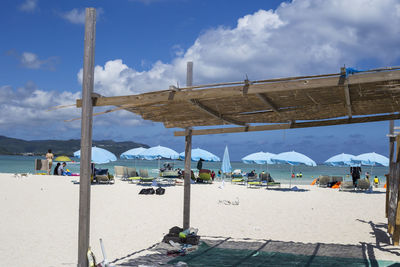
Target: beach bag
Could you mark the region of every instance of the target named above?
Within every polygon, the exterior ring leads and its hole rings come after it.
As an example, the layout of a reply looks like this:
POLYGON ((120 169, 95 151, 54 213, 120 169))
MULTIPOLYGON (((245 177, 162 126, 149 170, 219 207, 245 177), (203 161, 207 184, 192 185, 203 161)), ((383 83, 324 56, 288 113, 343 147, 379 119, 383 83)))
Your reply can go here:
POLYGON ((155 194, 155 190, 152 188, 146 188, 142 189, 139 193, 140 194, 148 195, 151 194, 155 194))
POLYGON ((163 195, 165 193, 165 189, 161 187, 160 187, 155 190, 155 191, 157 195, 163 195))

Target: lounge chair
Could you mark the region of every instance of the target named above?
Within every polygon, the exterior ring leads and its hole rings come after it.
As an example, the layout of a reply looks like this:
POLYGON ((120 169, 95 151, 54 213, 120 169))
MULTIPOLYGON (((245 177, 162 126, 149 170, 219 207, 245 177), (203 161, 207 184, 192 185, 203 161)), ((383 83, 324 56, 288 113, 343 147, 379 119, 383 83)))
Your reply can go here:
POLYGON ((327 187, 328 183, 331 182, 331 177, 329 176, 320 176, 319 179, 319 186, 322 187, 327 187))
POLYGON ((355 189, 354 185, 352 181, 345 181, 341 183, 339 189, 339 191, 353 191, 355 189))
POLYGON ((368 190, 370 187, 370 181, 367 179, 359 179, 357 180, 357 184, 356 186, 358 190, 368 190))
POLYGON ((245 184, 245 180, 241 172, 236 172, 234 171, 232 175, 231 183, 234 184, 244 185, 245 184))
POLYGON ((95 169, 95 174, 94 178, 96 179, 97 183, 104 183, 111 184, 115 183, 114 177, 108 172, 108 169, 95 169))
POLYGON ((260 187, 264 184, 262 182, 258 177, 257 179, 257 175, 252 175, 247 177, 247 187, 260 187))
POLYGON ((150 177, 148 173, 148 170, 140 169, 140 173, 139 178, 140 176, 139 184, 152 184, 153 180, 155 179, 154 177, 150 177))
POLYGON ((114 166, 114 174, 115 178, 121 178, 119 179, 124 180, 126 178, 125 173, 125 168, 127 167, 121 166, 114 166))
POLYGON ((138 183, 140 181, 140 177, 137 172, 136 169, 136 168, 125 167, 125 174, 124 174, 126 178, 125 179, 130 181, 132 183, 138 183))
POLYGON ((270 173, 266 172, 268 173, 262 173, 260 174, 260 178, 261 182, 264 182, 268 190, 268 187, 275 187, 273 186, 281 187, 281 183, 279 182, 273 181, 275 180, 271 177, 270 173))

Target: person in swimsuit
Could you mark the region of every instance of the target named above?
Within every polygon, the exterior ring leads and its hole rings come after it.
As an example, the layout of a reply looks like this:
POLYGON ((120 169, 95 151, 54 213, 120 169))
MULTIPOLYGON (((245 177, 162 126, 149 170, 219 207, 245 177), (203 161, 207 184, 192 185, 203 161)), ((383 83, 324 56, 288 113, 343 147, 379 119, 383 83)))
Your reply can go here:
POLYGON ((52 163, 54 156, 51 149, 49 149, 47 155, 46 153, 46 158, 48 162, 48 175, 50 175, 52 166, 52 163))

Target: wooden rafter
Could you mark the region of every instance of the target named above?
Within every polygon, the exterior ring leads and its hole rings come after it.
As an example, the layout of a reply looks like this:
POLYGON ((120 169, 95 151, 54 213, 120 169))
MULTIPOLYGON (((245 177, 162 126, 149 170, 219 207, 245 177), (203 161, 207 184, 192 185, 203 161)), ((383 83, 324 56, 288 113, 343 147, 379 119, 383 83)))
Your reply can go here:
POLYGON ((352 118, 352 111, 351 100, 350 96, 349 87, 347 82, 345 82, 344 87, 345 100, 346 104, 347 114, 349 118, 352 118))
MULTIPOLYGON (((266 125, 251 126, 243 127, 236 127, 218 128, 195 130, 192 131, 192 135, 206 135, 211 134, 234 133, 256 131, 279 130, 284 129, 307 128, 312 127, 329 126, 345 124, 363 123, 370 122, 374 122, 388 120, 393 120, 400 119, 400 114, 392 114, 388 115, 384 115, 363 117, 344 119, 326 120, 306 122, 286 123, 266 125)), ((185 131, 177 131, 173 133, 176 136, 185 136, 185 131)))
POLYGON ((265 104, 269 107, 280 116, 282 114, 280 114, 278 106, 269 98, 264 94, 260 93, 256 94, 259 99, 265 104))
POLYGON ((246 123, 237 121, 236 120, 224 117, 223 115, 212 109, 202 104, 199 100, 195 99, 191 99, 190 102, 191 103, 196 106, 203 111, 214 117, 223 121, 229 124, 239 125, 244 126, 246 125, 246 123))

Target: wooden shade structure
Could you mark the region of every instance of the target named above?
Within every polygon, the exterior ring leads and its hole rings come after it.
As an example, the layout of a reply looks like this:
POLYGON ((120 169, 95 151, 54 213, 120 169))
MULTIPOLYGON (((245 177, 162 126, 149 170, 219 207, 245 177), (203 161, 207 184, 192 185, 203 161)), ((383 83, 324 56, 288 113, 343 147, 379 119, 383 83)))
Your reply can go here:
MULTIPOLYGON (((81 151, 81 165, 79 215, 78 266, 86 267, 88 264, 86 256, 89 246, 90 220, 90 170, 92 134, 92 116, 124 109, 139 115, 144 119, 162 123, 168 128, 182 128, 186 130, 174 132, 176 136, 185 136, 185 166, 183 212, 183 226, 187 229, 190 225, 190 166, 192 135, 243 132, 323 126, 400 119, 400 68, 377 69, 348 75, 345 68, 334 74, 294 77, 254 81, 249 81, 193 86, 193 62, 188 62, 186 88, 171 87, 167 90, 151 92, 137 95, 104 97, 93 92, 95 32, 95 8, 87 8, 86 12, 83 80, 82 93, 83 99, 78 99, 76 105, 82 108, 81 151), (116 108, 98 113, 93 113, 93 106, 116 106, 116 108), (220 126, 231 125, 235 127, 226 127, 203 129, 192 129, 198 126, 220 126)), ((400 166, 393 167, 393 156, 394 138, 391 136, 391 163, 390 188, 387 193, 387 215, 389 219, 389 232, 393 235, 395 244, 399 244, 400 228, 399 175, 400 166)))
MULTIPOLYGON (((396 119, 400 118, 400 72, 399 68, 386 68, 346 76, 344 68, 340 73, 323 75, 295 77, 255 81, 250 81, 193 86, 146 93, 137 95, 105 97, 95 95, 93 99, 93 106, 117 106, 116 110, 124 109, 139 115, 144 119, 162 123, 168 128, 182 128, 200 126, 233 125, 240 127, 229 127, 194 130, 192 135, 296 128, 367 122, 396 119)), ((179 131, 174 134, 180 136, 185 135, 184 131, 179 131)), ((81 107, 81 101, 77 99, 77 106, 81 107)))

